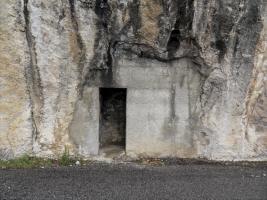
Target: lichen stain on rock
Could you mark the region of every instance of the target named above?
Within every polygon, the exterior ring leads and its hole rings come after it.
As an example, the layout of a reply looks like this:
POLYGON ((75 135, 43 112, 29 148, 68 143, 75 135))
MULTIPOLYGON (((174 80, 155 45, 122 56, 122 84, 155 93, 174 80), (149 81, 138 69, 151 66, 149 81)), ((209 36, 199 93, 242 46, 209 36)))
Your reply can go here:
POLYGON ((159 0, 141 0, 140 2, 139 9, 141 24, 141 26, 139 30, 138 29, 139 36, 141 40, 140 42, 147 43, 152 46, 155 46, 155 43, 159 34, 159 30, 160 28, 158 25, 158 20, 163 11, 162 2, 159 0))
POLYGON ((69 35, 69 46, 71 57, 72 55, 73 62, 78 63, 79 63, 80 59, 80 54, 81 52, 79 48, 78 47, 77 37, 75 32, 70 32, 69 35))
POLYGON ((248 141, 253 144, 254 148, 256 154, 260 154, 261 155, 265 153, 265 147, 267 143, 267 126, 266 128, 267 120, 267 80, 266 82, 267 72, 266 63, 267 57, 266 52, 267 48, 266 36, 267 32, 266 23, 262 32, 256 48, 256 52, 255 63, 252 77, 247 94, 246 103, 246 111, 244 115, 245 136, 248 141))
POLYGON ((3 158, 10 158, 13 156, 19 156, 25 153, 32 153, 32 136, 30 108, 30 104, 27 89, 26 81, 24 75, 24 70, 27 65, 27 45, 24 33, 24 22, 21 2, 13 1, 6 2, 0 2, 0 81, 0 147, 1 151, 6 152, 2 154, 3 158))

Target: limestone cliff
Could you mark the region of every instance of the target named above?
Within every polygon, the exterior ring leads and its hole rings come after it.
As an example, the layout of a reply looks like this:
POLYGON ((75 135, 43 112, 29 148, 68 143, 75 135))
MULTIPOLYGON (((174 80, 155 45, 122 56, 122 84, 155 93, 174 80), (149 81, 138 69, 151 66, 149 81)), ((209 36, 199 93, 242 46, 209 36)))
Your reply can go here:
MULTIPOLYGON (((96 88, 105 87, 117 87, 130 88, 129 95, 133 97, 129 103, 129 112, 135 112, 136 105, 145 98, 148 102, 139 103, 151 109, 150 118, 155 124, 163 124, 159 133, 148 124, 151 135, 144 135, 140 129, 135 129, 137 135, 129 134, 129 151, 141 155, 153 156, 201 157, 217 160, 267 160, 267 21, 266 2, 262 0, 108 0, 6 0, 0 2, 0 158, 12 158, 26 153, 39 156, 58 156, 67 147, 72 154, 86 156, 97 153, 97 138, 92 139, 99 128, 89 125, 98 123, 99 117, 96 113, 98 108, 96 88), (169 105, 168 109, 155 106, 166 101, 169 105), (139 97, 139 90, 146 91, 139 97), (153 115, 166 116, 160 119, 153 115)), ((128 125, 129 133, 138 125, 128 125)))

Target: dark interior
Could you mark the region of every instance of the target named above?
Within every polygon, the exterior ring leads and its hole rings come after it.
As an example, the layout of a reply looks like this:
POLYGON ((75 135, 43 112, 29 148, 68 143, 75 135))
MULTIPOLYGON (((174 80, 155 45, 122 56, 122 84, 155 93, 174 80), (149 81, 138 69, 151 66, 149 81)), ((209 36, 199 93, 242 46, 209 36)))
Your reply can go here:
POLYGON ((99 137, 100 143, 100 148, 105 147, 109 145, 116 145, 121 146, 125 148, 126 130, 126 101, 127 89, 119 88, 100 88, 100 133, 99 137))

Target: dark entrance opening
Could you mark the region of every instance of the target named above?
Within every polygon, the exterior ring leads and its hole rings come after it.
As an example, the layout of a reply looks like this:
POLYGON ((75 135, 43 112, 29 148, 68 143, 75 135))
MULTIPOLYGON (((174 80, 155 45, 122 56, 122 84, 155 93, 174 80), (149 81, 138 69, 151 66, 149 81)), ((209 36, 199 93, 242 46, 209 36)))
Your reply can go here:
POLYGON ((114 150, 114 145, 116 149, 121 149, 125 150, 126 128, 126 101, 127 89, 117 88, 100 88, 100 131, 99 135, 100 149, 105 149, 103 148, 110 149, 114 150))

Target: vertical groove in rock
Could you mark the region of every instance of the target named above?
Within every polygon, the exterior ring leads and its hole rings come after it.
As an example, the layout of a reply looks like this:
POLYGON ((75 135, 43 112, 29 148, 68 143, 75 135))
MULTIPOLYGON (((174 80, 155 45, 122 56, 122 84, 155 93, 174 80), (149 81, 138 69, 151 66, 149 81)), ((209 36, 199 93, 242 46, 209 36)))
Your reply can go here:
POLYGON ((26 77, 30 99, 31 105, 31 110, 33 129, 33 143, 36 139, 37 141, 39 131, 40 121, 41 116, 42 112, 43 98, 41 80, 39 70, 37 64, 37 57, 35 47, 34 38, 31 32, 30 18, 30 14, 28 8, 28 0, 24 0, 24 10, 23 10, 25 22, 25 31, 27 43, 28 44, 30 61, 29 65, 26 69, 26 77))
POLYGON ((130 7, 129 11, 129 15, 133 30, 134 33, 137 38, 139 38, 139 32, 138 32, 141 27, 141 21, 139 8, 140 4, 140 1, 138 0, 133 0, 130 7))
POLYGON ((112 50, 113 42, 109 39, 110 33, 110 28, 109 26, 111 22, 112 12, 111 8, 107 0, 96 0, 95 2, 94 11, 97 17, 96 22, 96 36, 94 40, 94 55, 89 64, 89 69, 86 73, 85 78, 83 81, 83 85, 94 85, 95 82, 100 82, 102 86, 110 86, 113 84, 112 79, 113 81, 112 62, 112 55, 110 54, 112 50))
POLYGON ((70 12, 71 16, 71 20, 74 31, 75 37, 77 41, 78 46, 80 53, 78 64, 79 75, 79 79, 80 81, 78 87, 78 93, 81 97, 82 95, 82 90, 83 90, 82 86, 83 80, 82 82, 83 76, 83 71, 85 62, 86 52, 85 46, 83 43, 82 38, 79 32, 79 27, 76 15, 75 6, 75 0, 69 0, 70 12))
POLYGON ((110 84, 110 82, 113 86, 113 51, 112 53, 113 49, 113 43, 114 42, 110 41, 108 46, 107 53, 107 59, 106 64, 108 68, 107 70, 109 71, 107 71, 108 77, 107 75, 108 79, 107 84, 110 84))

